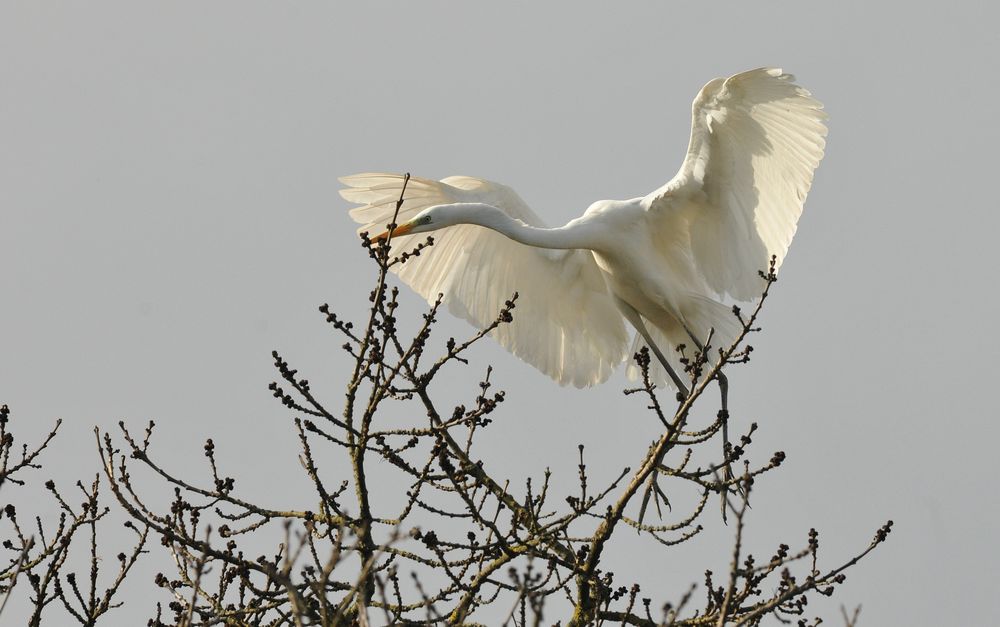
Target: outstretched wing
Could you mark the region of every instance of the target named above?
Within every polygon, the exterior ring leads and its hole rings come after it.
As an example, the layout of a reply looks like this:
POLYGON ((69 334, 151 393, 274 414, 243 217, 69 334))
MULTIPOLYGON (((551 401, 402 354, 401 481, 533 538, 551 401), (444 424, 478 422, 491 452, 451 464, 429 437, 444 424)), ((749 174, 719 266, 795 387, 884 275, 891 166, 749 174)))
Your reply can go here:
POLYGON ((712 289, 740 300, 750 300, 758 295, 762 286, 757 272, 767 268, 772 255, 780 266, 794 234, 816 168, 824 153, 826 130, 821 103, 793 82, 795 77, 773 68, 760 68, 709 82, 693 102, 691 137, 687 156, 676 177, 644 199, 659 228, 675 234, 681 229, 688 231, 693 261, 712 289))
MULTIPOLYGON (((628 338, 622 317, 610 297, 592 255, 584 251, 553 251, 524 246, 488 229, 473 225, 457 225, 433 232, 434 244, 395 268, 400 278, 431 303, 442 293, 450 311, 481 329, 493 321, 514 291, 519 293, 512 323, 499 326, 492 334, 502 346, 560 383, 581 387, 605 381, 625 356, 628 338)), ((439 181, 411 177, 397 221, 401 224, 426 207, 459 202, 477 202, 492 205, 529 225, 542 226, 541 220, 514 192, 505 186, 470 177, 452 177, 439 181)), ((340 192, 346 200, 362 205, 351 210, 351 217, 363 225, 358 231, 379 232, 391 221, 403 184, 402 175, 369 173, 340 178, 348 187, 340 192)), ((392 248, 401 252, 414 248, 426 235, 393 237, 392 248)))

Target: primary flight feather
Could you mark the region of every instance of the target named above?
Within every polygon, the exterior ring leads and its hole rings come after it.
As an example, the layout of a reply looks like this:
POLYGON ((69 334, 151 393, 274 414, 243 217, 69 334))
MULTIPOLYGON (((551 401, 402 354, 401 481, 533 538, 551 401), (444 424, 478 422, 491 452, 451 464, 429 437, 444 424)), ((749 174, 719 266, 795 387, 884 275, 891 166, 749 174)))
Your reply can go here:
MULTIPOLYGON (((436 180, 410 178, 390 244, 402 252, 419 243, 418 234, 436 230, 434 245, 395 269, 402 280, 431 302, 441 293, 451 312, 480 328, 490 323, 515 291, 520 294, 513 321, 492 333, 502 346, 562 384, 581 387, 606 381, 616 366, 648 344, 662 363, 654 363, 653 376, 679 386, 677 345, 705 339, 714 328, 712 345, 726 348, 741 328, 723 298, 746 302, 758 296, 763 285, 757 271, 767 269, 773 255, 779 267, 794 234, 816 168, 823 155, 826 131, 822 105, 778 68, 760 68, 709 82, 693 101, 690 145, 679 172, 666 184, 644 197, 594 202, 582 216, 559 228, 549 228, 509 187, 477 178, 459 176, 436 180), (630 347, 626 321, 639 332, 630 347)), ((343 177, 342 197, 358 205, 350 214, 368 233, 382 233, 392 218, 405 179, 402 175, 369 173, 343 177)))

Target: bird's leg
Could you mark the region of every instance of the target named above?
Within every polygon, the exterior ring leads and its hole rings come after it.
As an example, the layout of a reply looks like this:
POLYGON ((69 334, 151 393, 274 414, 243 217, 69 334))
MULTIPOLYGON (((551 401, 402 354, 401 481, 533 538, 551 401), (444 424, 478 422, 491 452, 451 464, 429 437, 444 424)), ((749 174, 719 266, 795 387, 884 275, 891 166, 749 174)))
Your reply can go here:
MULTIPOLYGON (((732 449, 729 439, 728 426, 729 413, 728 408, 728 379, 720 369, 716 374, 721 396, 720 402, 721 406, 718 417, 721 422, 723 445, 723 480, 728 483, 734 479, 734 474, 729 459, 732 449)), ((685 330, 698 348, 707 359, 705 352, 706 348, 688 326, 684 323, 685 330)), ((722 511, 723 519, 726 520, 726 500, 728 489, 722 491, 722 511)), ((712 366, 711 360, 707 365, 712 366)))
MULTIPOLYGON (((717 373, 717 379, 719 384, 721 397, 721 408, 718 416, 722 423, 723 445, 723 452, 727 459, 731 451, 731 446, 728 433, 728 421, 729 417, 728 406, 728 379, 721 371, 717 373)), ((726 460, 724 472, 724 478, 728 481, 734 478, 730 463, 726 460)))
POLYGON ((643 333, 644 339, 659 361, 664 368, 674 384, 677 388, 682 397, 686 398, 689 394, 688 389, 678 376, 656 344, 652 340, 647 333, 643 333))
MULTIPOLYGON (((719 384, 721 397, 721 411, 725 418, 728 418, 728 380, 721 369, 716 374, 716 378, 719 384)), ((706 347, 685 323, 681 322, 683 327, 698 349, 704 356, 709 367, 714 367, 714 365, 705 352, 706 347)), ((708 336, 711 338, 713 333, 708 336)))
POLYGON ((683 398, 687 398, 689 394, 688 388, 676 373, 652 338, 641 317, 637 310, 623 300, 616 298, 617 304, 619 309, 627 319, 643 338, 647 345, 653 352, 665 370, 680 394, 683 398))
MULTIPOLYGON (((653 340, 638 311, 626 302, 616 297, 616 303, 619 309, 641 336, 659 361, 677 389, 679 395, 678 400, 685 399, 689 396, 689 390, 671 366, 657 345, 653 340)), ((659 499, 662 497, 669 507, 669 502, 661 489, 657 486, 658 470, 654 470, 649 476, 649 480, 645 490, 639 515, 639 522, 641 526, 646 510, 646 506, 651 496, 655 497, 655 503, 659 512, 659 499)), ((654 468, 658 468, 665 451, 654 462, 654 468)))

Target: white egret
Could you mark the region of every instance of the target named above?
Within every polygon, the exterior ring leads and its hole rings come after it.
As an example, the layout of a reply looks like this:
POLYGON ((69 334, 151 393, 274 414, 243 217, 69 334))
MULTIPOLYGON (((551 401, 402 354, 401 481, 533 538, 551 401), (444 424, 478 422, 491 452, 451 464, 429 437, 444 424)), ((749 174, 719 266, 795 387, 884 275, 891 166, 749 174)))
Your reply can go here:
MULTIPOLYGON (((558 228, 548 228, 511 188, 477 178, 458 176, 441 180, 410 179, 390 245, 405 251, 419 243, 415 235, 436 230, 434 245, 395 268, 402 280, 431 302, 441 293, 451 312, 481 328, 490 323, 515 291, 520 293, 512 324, 502 325, 492 333, 502 346, 562 384, 584 387, 605 381, 617 365, 647 344, 662 363, 652 374, 662 382, 685 388, 673 372, 679 365, 675 346, 706 338, 713 328, 713 346, 726 348, 741 328, 726 301, 749 301, 758 296, 763 285, 757 271, 767 268, 772 255, 780 266, 794 234, 814 172, 824 152, 826 128, 821 104, 779 69, 760 68, 709 82, 694 99, 690 145, 678 174, 654 192, 628 200, 606 200, 593 203, 582 216, 558 228), (625 320, 639 332, 631 348, 625 320)), ((381 233, 392 219, 403 183, 403 175, 367 173, 342 178, 344 199, 359 204, 350 214, 368 233, 381 233)), ((633 362, 629 367, 630 377, 638 372, 633 362)))

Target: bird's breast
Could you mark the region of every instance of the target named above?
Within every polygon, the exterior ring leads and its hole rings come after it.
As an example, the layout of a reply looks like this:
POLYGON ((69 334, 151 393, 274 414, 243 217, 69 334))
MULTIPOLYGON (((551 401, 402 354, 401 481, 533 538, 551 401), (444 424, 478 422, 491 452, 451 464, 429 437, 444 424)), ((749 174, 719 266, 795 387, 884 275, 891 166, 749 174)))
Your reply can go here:
POLYGON ((680 304, 693 287, 687 281, 690 269, 684 266, 682 259, 673 260, 651 245, 647 246, 637 245, 628 249, 609 252, 594 252, 594 258, 604 277, 608 290, 618 298, 629 304, 650 321, 661 321, 665 315, 675 317, 680 310, 680 304))

